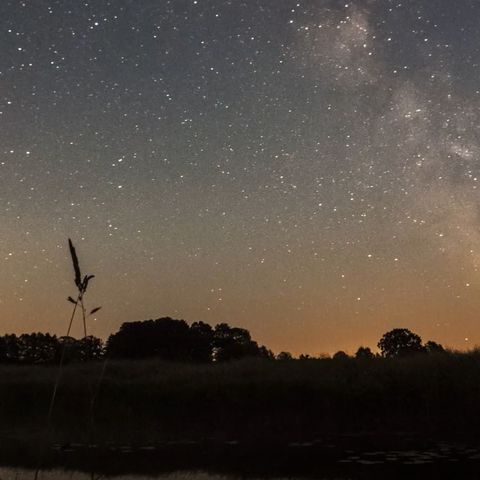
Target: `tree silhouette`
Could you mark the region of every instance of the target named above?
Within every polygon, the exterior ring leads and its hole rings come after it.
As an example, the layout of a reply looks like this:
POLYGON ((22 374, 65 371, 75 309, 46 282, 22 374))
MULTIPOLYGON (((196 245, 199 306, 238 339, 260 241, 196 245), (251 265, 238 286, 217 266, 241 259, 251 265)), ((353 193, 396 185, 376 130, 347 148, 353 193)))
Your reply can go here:
POLYGON ((101 339, 95 337, 90 335, 81 339, 77 341, 80 354, 80 361, 84 362, 98 360, 103 357, 103 343, 101 339))
POLYGON ((416 334, 405 328, 397 328, 385 333, 378 343, 378 345, 383 357, 402 357, 425 352, 425 348, 423 347, 421 338, 416 334))
POLYGON ((24 363, 33 364, 52 363, 55 359, 58 346, 58 342, 57 337, 49 334, 37 333, 33 333, 29 334, 23 334, 17 337, 17 358, 19 362, 24 363))
POLYGON ((258 347, 258 353, 256 356, 267 359, 274 359, 275 357, 274 353, 269 349, 265 346, 264 347, 263 345, 258 347))
POLYGON ((110 336, 107 343, 107 354, 112 357, 123 358, 138 358, 157 357, 171 361, 188 361, 191 349, 190 334, 190 330, 188 324, 182 320, 175 320, 169 317, 165 317, 159 319, 140 322, 129 322, 122 324, 119 331, 115 334, 110 336))
POLYGON ((289 352, 281 351, 276 357, 277 360, 284 361, 292 360, 293 358, 292 354, 289 352))
POLYGON ((356 358, 359 359, 371 359, 375 357, 375 356, 369 347, 365 347, 361 346, 362 347, 359 347, 355 355, 356 358))
POLYGON ((268 358, 273 355, 264 347, 259 347, 257 343, 251 339, 250 333, 246 329, 235 327, 230 327, 227 323, 222 323, 215 326, 214 332, 213 345, 214 345, 213 352, 214 360, 220 362, 233 360, 248 357, 261 357, 268 358))
POLYGON ((55 363, 59 363, 63 354, 63 362, 66 363, 78 362, 82 360, 81 351, 80 345, 78 340, 70 336, 63 336, 58 339, 58 345, 56 354, 55 359, 55 363))
POLYGON ((5 363, 14 363, 18 362, 19 358, 19 346, 18 337, 14 334, 8 334, 0 338, 0 362, 5 363))
POLYGON ((231 327, 225 323, 219 324, 214 329, 209 325, 203 322, 194 322, 190 328, 185 321, 166 317, 161 319, 138 322, 128 322, 123 324, 118 332, 109 337, 106 347, 107 355, 116 358, 139 358, 156 357, 171 361, 191 361, 201 363, 216 361, 227 361, 247 357, 254 357, 273 358, 273 353, 265 347, 261 346, 251 339, 250 333, 246 329, 231 327))
POLYGON ((88 336, 78 340, 70 336, 66 336, 58 338, 54 335, 46 333, 33 333, 19 335, 9 334, 0 337, 0 363, 44 364, 57 363, 86 362, 102 358, 104 353, 104 348, 102 340, 92 336, 88 336))
POLYGON ((214 334, 211 326, 201 321, 192 323, 190 330, 190 361, 201 363, 207 363, 212 360, 213 348, 213 338, 214 334))
POLYGON ((427 353, 445 353, 445 350, 443 346, 433 341, 427 341, 425 344, 425 349, 427 353))

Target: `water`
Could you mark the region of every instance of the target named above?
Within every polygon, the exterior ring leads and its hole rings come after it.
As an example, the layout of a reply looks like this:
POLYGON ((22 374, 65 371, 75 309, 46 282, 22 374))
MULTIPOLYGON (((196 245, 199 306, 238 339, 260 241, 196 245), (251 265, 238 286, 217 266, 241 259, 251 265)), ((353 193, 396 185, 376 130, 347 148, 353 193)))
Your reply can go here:
MULTIPOLYGON (((229 442, 229 449, 216 451, 210 455, 197 445, 189 445, 190 450, 178 452, 175 458, 175 449, 162 452, 152 445, 137 448, 112 445, 106 450, 114 456, 105 455, 93 456, 95 462, 89 463, 91 451, 80 445, 71 445, 56 459, 61 461, 42 464, 51 466, 40 473, 38 480, 245 480, 311 479, 322 480, 421 480, 434 479, 478 480, 480 476, 480 445, 437 442, 423 448, 405 448, 384 450, 339 448, 335 445, 325 444, 319 449, 312 443, 291 443, 282 450, 268 453, 266 449, 259 449, 253 457, 247 455, 229 442), (104 473, 88 473, 89 469, 104 473)), ((34 480, 34 469, 2 466, 0 470, 0 480, 34 480)), ((17 465, 35 465, 31 463, 22 463, 21 457, 17 457, 17 465)), ((55 445, 51 450, 60 453, 55 445)))
MULTIPOLYGON (((126 475, 114 476, 105 476, 71 471, 59 470, 40 472, 39 480, 132 480, 240 480, 240 477, 225 475, 217 475, 204 472, 178 472, 153 476, 126 475)), ((35 471, 23 469, 0 468, 0 480, 33 480, 35 471)), ((270 480, 285 480, 287 479, 278 477, 270 480)), ((287 477, 291 480, 295 480, 295 477, 287 477)), ((253 478, 249 480, 261 480, 253 478)))

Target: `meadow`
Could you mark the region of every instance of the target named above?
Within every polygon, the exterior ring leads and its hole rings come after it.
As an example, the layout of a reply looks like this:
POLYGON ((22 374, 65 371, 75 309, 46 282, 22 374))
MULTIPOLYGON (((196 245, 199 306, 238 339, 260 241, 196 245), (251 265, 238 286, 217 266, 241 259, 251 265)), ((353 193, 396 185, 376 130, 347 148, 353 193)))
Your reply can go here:
MULTIPOLYGON (((338 358, 287 360, 247 359, 233 362, 206 364, 169 363, 155 359, 80 363, 64 365, 48 432, 48 442, 79 442, 143 444, 155 442, 217 439, 221 441, 260 442, 306 442, 330 436, 365 435, 376 437, 412 435, 422 438, 449 438, 474 436, 480 426, 478 407, 480 403, 480 350, 462 353, 448 352, 440 354, 416 355, 403 358, 338 358), (99 380, 105 366, 100 385, 99 380)), ((45 439, 47 416, 52 390, 58 371, 57 366, 1 365, 0 370, 0 423, 2 438, 31 439, 45 439)))

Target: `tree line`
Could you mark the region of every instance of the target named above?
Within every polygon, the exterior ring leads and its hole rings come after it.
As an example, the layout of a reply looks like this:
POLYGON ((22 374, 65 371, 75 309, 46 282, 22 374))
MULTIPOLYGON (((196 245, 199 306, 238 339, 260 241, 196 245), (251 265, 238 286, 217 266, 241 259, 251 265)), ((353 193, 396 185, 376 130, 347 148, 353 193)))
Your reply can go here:
MULTIPOLYGON (((253 357, 283 361, 292 360, 293 356, 288 352, 281 352, 275 356, 272 351, 253 340, 249 331, 243 328, 232 327, 225 323, 218 324, 214 327, 201 321, 189 324, 183 320, 176 320, 169 317, 159 319, 124 323, 116 333, 111 335, 106 342, 92 336, 76 339, 69 336, 58 337, 47 333, 35 333, 18 335, 8 334, 0 337, 0 363, 21 364, 51 364, 93 361, 105 358, 134 360, 138 359, 155 358, 175 362, 206 363, 223 362, 253 357)), ((399 328, 385 333, 378 343, 379 353, 373 353, 369 347, 359 347, 355 355, 356 359, 395 358, 421 354, 444 353, 444 348, 436 342, 429 341, 424 344, 419 336, 407 329, 399 328)), ((333 355, 334 360, 351 358, 345 352, 340 351, 333 355)), ((315 358, 308 355, 300 355, 299 360, 315 358)))
POLYGON ((61 359, 65 363, 99 360, 104 357, 116 359, 139 359, 155 357, 168 361, 203 363, 229 361, 248 357, 267 358, 275 358, 272 352, 252 339, 249 331, 242 328, 232 327, 225 323, 221 323, 213 327, 203 322, 195 322, 190 325, 183 320, 176 320, 169 317, 159 319, 124 323, 117 333, 111 335, 106 342, 90 335, 79 340, 69 336, 58 337, 47 333, 35 333, 18 335, 8 334, 0 337, 0 363, 35 364, 52 364, 59 363, 61 359))
POLYGON ((194 322, 189 326, 187 322, 166 317, 161 319, 124 323, 116 334, 110 336, 106 345, 106 352, 110 357, 115 358, 137 359, 151 357, 157 357, 170 361, 187 361, 201 363, 206 363, 214 361, 228 361, 248 357, 273 358, 273 353, 264 346, 260 346, 252 339, 249 331, 242 328, 232 327, 225 323, 221 323, 213 327, 203 322, 194 322))
POLYGON ((105 354, 104 345, 101 339, 91 336, 79 339, 68 336, 59 337, 45 333, 21 334, 23 335, 8 334, 0 337, 0 363, 15 364, 44 364, 59 363, 63 355, 64 362, 83 362, 100 359, 105 354))

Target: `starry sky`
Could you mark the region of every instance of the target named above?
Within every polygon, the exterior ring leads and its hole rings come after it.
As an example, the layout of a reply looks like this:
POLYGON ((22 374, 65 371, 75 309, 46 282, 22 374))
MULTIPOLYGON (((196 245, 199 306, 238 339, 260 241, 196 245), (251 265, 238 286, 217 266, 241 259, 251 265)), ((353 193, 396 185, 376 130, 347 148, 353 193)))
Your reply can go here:
MULTIPOLYGON (((73 238, 84 271, 96 274, 86 298, 89 307, 104 306, 89 322, 90 333, 105 338, 124 322, 165 316, 248 327, 255 339, 273 349, 316 354, 342 349, 353 353, 360 344, 374 347, 384 331, 403 326, 444 345, 464 349, 480 343, 480 212, 479 208, 480 144, 480 3, 473 0, 361 0, 345 3, 335 0, 1 0, 0 13, 0 333, 42 331, 65 334, 70 307, 65 298, 75 292, 66 238, 73 238)), ((79 321, 73 333, 82 335, 79 321)))

